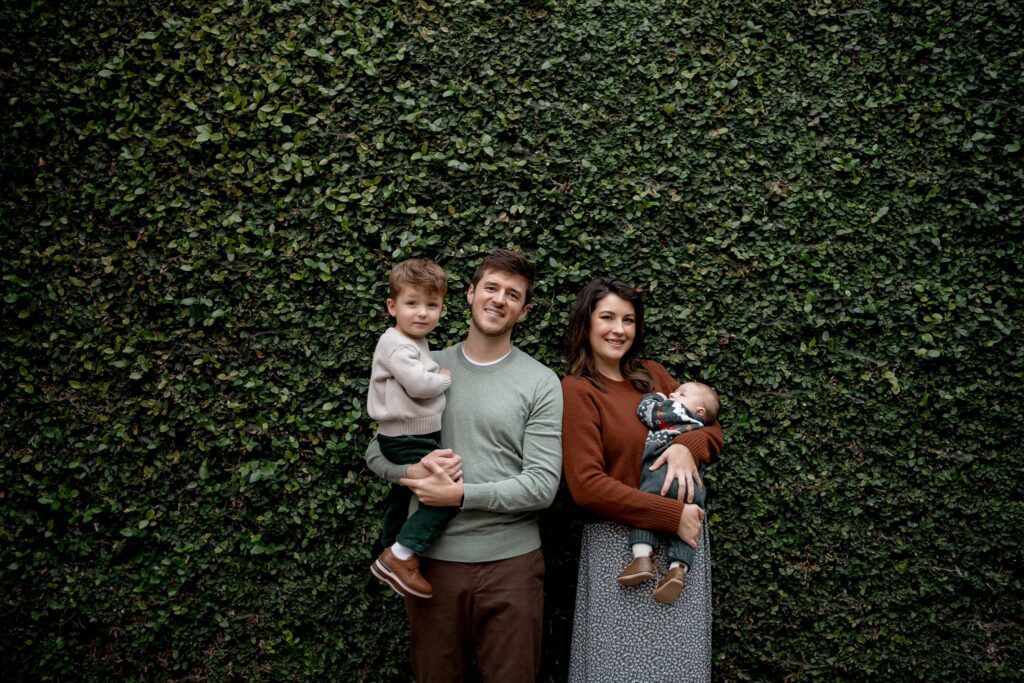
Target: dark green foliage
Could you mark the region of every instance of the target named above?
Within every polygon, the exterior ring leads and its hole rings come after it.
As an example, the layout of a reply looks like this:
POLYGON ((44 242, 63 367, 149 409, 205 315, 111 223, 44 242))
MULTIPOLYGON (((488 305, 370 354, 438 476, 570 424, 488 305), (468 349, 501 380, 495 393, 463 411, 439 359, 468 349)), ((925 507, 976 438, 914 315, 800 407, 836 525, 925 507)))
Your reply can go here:
MULTIPOLYGON (((370 352, 385 325, 386 271, 393 261, 417 254, 439 259, 453 278, 448 313, 431 342, 442 347, 465 334, 465 284, 481 253, 506 245, 531 253, 542 270, 535 305, 516 342, 559 370, 564 321, 576 290, 593 275, 611 273, 643 286, 649 297, 650 349, 680 378, 703 377, 723 394, 727 452, 709 472, 715 587, 715 668, 721 680, 1020 679, 1024 650, 1022 566, 1022 238, 1024 60, 1022 6, 1008 0, 977 2, 390 2, 221 0, 208 3, 17 3, 0 9, 3 297, 0 372, 0 521, 4 671, 20 679, 406 680, 401 603, 368 576, 385 488, 361 463, 372 428, 362 409, 370 352)), ((565 678, 579 527, 565 494, 545 519, 549 577, 545 678, 565 678)))

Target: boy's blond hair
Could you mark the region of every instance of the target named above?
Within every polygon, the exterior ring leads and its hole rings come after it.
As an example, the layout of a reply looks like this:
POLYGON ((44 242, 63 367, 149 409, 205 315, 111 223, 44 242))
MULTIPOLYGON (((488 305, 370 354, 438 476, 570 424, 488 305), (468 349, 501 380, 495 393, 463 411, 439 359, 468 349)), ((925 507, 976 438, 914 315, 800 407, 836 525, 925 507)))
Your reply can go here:
POLYGON ((394 265, 389 274, 390 296, 396 298, 403 287, 414 287, 425 291, 430 294, 437 294, 443 299, 446 295, 448 287, 448 280, 445 272, 438 264, 431 260, 422 258, 412 258, 394 265))

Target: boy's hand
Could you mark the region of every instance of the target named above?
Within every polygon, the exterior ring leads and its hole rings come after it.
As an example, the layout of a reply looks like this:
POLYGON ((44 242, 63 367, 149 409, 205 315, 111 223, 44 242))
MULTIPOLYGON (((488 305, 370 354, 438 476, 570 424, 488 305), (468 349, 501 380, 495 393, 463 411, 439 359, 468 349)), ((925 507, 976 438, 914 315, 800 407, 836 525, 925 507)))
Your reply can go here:
POLYGON ((437 374, 441 375, 450 379, 451 377, 451 369, 442 368, 437 371, 437 374))
POLYGON ((415 463, 407 467, 406 474, 406 479, 422 479, 428 477, 433 471, 429 465, 435 465, 444 471, 451 480, 456 482, 462 479, 461 457, 450 449, 438 449, 429 453, 421 459, 419 463, 415 463))

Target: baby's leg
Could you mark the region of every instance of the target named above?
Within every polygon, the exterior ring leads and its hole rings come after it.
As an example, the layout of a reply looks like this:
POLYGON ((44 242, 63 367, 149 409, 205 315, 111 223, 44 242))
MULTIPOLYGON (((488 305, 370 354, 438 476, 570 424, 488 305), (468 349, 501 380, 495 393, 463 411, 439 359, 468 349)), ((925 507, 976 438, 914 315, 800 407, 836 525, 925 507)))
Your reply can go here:
POLYGON ((633 557, 632 562, 618 575, 617 580, 620 585, 627 586, 637 585, 654 577, 653 565, 651 557, 653 552, 653 545, 657 540, 657 535, 649 530, 641 529, 632 529, 629 536, 633 557))

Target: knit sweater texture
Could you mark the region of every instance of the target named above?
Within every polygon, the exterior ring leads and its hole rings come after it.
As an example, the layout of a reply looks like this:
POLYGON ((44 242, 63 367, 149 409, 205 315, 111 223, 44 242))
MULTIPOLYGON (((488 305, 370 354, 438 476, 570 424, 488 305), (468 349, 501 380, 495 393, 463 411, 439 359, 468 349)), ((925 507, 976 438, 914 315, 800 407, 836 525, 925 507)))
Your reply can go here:
POLYGON ((431 356, 426 339, 412 339, 393 327, 388 329, 380 338, 374 352, 367 401, 367 411, 370 417, 378 422, 378 432, 384 436, 423 435, 440 430, 446 401, 444 393, 452 381, 437 372, 441 367, 431 356))
MULTIPOLYGON (((441 445, 462 456, 465 501, 461 512, 450 522, 442 536, 424 554, 430 558, 460 562, 487 562, 519 556, 541 547, 536 512, 550 506, 557 491, 562 461, 561 438, 562 398, 557 377, 551 370, 515 347, 501 362, 485 366, 475 365, 464 357, 461 343, 433 354, 434 361, 453 372, 441 429, 441 445)), ((365 452, 369 469, 393 483, 405 476, 406 466, 388 463, 374 440, 365 452)))
MULTIPOLYGON (((648 529, 665 534, 676 534, 684 505, 677 500, 639 491, 640 463, 649 429, 636 416, 637 406, 644 395, 627 381, 616 381, 602 378, 606 391, 602 391, 584 379, 570 375, 562 380, 564 407, 563 427, 564 467, 567 483, 575 503, 594 514, 633 527, 648 529)), ((689 447, 697 465, 709 464, 716 459, 723 445, 721 426, 717 422, 711 426, 679 435, 672 441, 689 447)), ((660 364, 645 360, 645 365, 654 380, 654 391, 668 394, 679 385, 660 364)))

